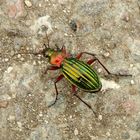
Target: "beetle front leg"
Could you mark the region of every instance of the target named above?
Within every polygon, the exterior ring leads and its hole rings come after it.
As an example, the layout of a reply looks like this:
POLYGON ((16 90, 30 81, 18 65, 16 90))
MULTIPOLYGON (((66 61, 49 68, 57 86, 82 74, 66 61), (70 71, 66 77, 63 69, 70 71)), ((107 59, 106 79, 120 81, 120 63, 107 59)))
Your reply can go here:
POLYGON ((56 83, 63 79, 64 76, 61 74, 62 75, 58 76, 54 83, 56 92, 55 99, 53 103, 48 106, 49 107, 53 106, 56 102, 58 98, 58 92, 56 83))
POLYGON ((44 74, 47 74, 48 70, 55 70, 60 69, 60 67, 54 66, 50 66, 45 70, 44 74))
POLYGON ((91 106, 79 97, 76 92, 76 86, 74 85, 72 85, 72 92, 75 97, 76 97, 82 102, 91 110, 92 110, 92 111, 97 118, 97 114, 96 113, 91 106))

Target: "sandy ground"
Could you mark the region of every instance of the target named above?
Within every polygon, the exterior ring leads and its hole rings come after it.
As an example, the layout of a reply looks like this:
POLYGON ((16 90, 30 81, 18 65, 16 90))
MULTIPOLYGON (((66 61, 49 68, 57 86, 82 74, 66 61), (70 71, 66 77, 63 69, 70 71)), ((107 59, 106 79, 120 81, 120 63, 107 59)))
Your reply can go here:
MULTIPOLYGON (((140 140, 140 0, 38 0, 0 0, 0 140, 140 140), (102 90, 96 94, 85 92, 78 90, 78 95, 84 100, 90 104, 98 114, 98 118, 95 117, 91 110, 71 94, 71 84, 65 79, 58 83, 59 98, 56 104, 48 109, 48 105, 53 102, 55 95, 54 80, 61 72, 61 70, 44 74, 45 69, 49 66, 48 59, 41 56, 37 56, 30 54, 20 54, 23 53, 36 52, 43 48, 43 44, 48 42, 46 38, 47 33, 51 48, 55 48, 55 43, 60 47, 64 44, 66 48, 74 57, 78 52, 87 51, 96 54, 102 63, 113 73, 132 74, 132 76, 114 77, 107 76, 105 71, 97 63, 93 66, 99 73, 103 86, 102 90)), ((85 55, 80 59, 84 61, 92 57, 85 55)))

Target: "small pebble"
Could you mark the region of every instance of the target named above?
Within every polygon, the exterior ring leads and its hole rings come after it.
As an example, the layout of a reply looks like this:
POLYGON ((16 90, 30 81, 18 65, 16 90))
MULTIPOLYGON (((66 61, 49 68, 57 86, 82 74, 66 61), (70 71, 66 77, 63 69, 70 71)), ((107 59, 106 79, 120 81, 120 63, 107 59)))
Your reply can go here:
POLYGON ((92 125, 89 125, 89 130, 92 130, 92 125))
POLYGON ((110 54, 111 53, 108 52, 104 53, 105 58, 106 57, 109 57, 110 54))
POLYGON ((130 81, 131 85, 134 85, 134 80, 132 80, 130 81))
POLYGON ((22 56, 21 61, 24 61, 24 58, 22 56))
POLYGON ((45 122, 47 125, 49 123, 46 119, 45 122))
POLYGON ((128 13, 126 13, 122 15, 121 19, 125 21, 126 22, 128 22, 130 19, 128 13))
POLYGON ((18 127, 21 128, 22 128, 22 123, 21 122, 17 122, 18 127))
POLYGON ((0 101, 0 108, 6 108, 8 105, 8 101, 0 101))
POLYGON ((62 11, 65 13, 68 11, 64 10, 62 11))
POLYGON ((35 112, 37 110, 33 109, 31 110, 35 112))
POLYGON ((75 136, 78 135, 78 130, 77 127, 74 131, 75 136))
POLYGON ((10 60, 7 58, 5 58, 5 62, 8 62, 10 60))
POLYGON ((132 64, 130 64, 131 69, 134 65, 132 64))
POLYGON ((15 120, 15 116, 10 115, 8 118, 9 121, 11 121, 15 120))
POLYGON ((25 12, 26 13, 24 9, 23 0, 10 0, 8 1, 12 1, 8 3, 7 1, 8 13, 9 17, 14 18, 16 18, 24 16, 25 12))
POLYGON ((32 5, 32 4, 29 0, 25 0, 24 3, 25 3, 27 7, 31 7, 32 5))
POLYGON ((39 117, 42 117, 44 115, 41 113, 40 112, 39 117))
POLYGON ((103 69, 99 68, 97 69, 98 73, 101 73, 103 71, 101 70, 103 69))
POLYGON ((105 134, 109 137, 111 135, 110 132, 108 132, 105 134))
POLYGON ((29 93, 28 96, 32 97, 31 96, 33 95, 29 93))
POLYGON ((68 36, 68 34, 66 33, 63 35, 68 36))
POLYGON ((33 123, 35 121, 32 120, 29 122, 33 123))
POLYGON ((33 61, 33 65, 36 65, 36 61, 33 61))
POLYGON ((8 67, 7 71, 5 72, 10 73, 13 69, 13 67, 8 67))
POLYGON ((21 54, 18 54, 17 57, 20 58, 21 56, 21 54))
POLYGON ((41 64, 41 61, 38 61, 38 64, 41 64))
POLYGON ((43 4, 39 3, 39 7, 42 7, 42 5, 43 4))
POLYGON ((130 18, 128 17, 130 16, 126 16, 124 20, 127 22, 128 22, 130 18))
POLYGON ((100 120, 102 120, 102 115, 99 115, 98 118, 100 120))
POLYGON ((12 98, 16 98, 17 93, 12 92, 14 93, 12 93, 12 98))

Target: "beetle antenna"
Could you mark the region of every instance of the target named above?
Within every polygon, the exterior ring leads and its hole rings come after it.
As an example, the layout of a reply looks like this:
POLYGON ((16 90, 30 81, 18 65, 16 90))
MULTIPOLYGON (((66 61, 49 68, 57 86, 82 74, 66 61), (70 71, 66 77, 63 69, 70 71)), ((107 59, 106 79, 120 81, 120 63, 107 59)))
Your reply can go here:
POLYGON ((60 49, 57 44, 55 44, 56 50, 59 51, 60 51, 60 49))
POLYGON ((47 33, 46 33, 46 38, 47 38, 47 46, 46 46, 46 44, 45 44, 45 48, 50 48, 50 45, 49 46, 50 42, 49 42, 49 39, 47 33), (48 46, 48 47, 47 47, 48 46))
POLYGON ((65 46, 63 45, 62 44, 61 50, 65 50, 65 46))
POLYGON ((49 47, 44 43, 43 45, 45 48, 46 49, 49 47))
POLYGON ((27 52, 29 53, 16 53, 13 55, 11 56, 13 57, 19 54, 22 54, 20 55, 25 54, 30 54, 37 55, 42 54, 40 52, 36 53, 32 52, 27 52))
POLYGON ((61 51, 66 54, 66 49, 64 45, 61 47, 61 51))

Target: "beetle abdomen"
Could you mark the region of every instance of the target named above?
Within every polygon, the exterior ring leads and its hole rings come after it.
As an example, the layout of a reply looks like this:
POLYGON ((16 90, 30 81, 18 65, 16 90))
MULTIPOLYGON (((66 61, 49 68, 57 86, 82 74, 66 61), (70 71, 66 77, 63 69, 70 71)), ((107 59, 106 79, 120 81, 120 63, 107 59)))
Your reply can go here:
POLYGON ((74 58, 68 58, 64 60, 62 66, 62 70, 63 74, 66 78, 67 79, 73 84, 78 87, 84 90, 91 92, 99 91, 101 89, 101 85, 102 86, 98 76, 96 72, 87 64, 81 61, 74 58))

